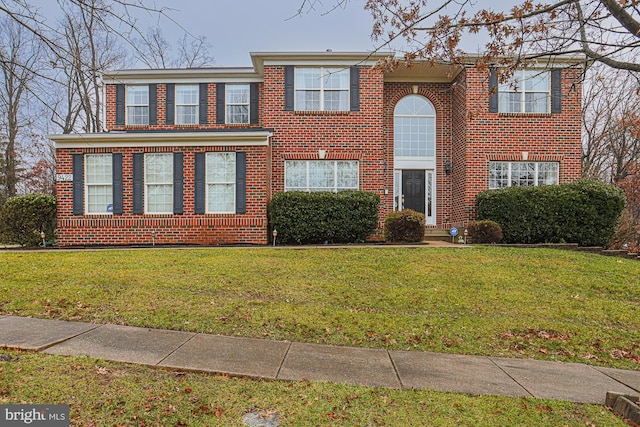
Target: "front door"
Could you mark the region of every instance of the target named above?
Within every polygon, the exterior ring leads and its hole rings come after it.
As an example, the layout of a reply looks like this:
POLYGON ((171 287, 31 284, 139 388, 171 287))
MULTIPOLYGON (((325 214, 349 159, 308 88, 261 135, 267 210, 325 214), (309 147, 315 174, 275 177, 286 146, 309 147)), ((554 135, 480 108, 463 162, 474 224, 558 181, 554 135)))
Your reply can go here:
POLYGON ((402 189, 403 201, 402 203, 403 209, 411 209, 425 214, 425 170, 402 170, 402 189))

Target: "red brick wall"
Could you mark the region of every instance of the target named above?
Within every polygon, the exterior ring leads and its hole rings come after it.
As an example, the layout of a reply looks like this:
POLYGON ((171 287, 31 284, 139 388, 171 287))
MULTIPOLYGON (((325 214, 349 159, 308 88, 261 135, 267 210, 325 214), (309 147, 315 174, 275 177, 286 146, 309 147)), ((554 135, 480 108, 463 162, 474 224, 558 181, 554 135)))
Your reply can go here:
POLYGON ((212 148, 199 147, 183 149, 169 147, 161 148, 69 149, 57 149, 57 174, 72 174, 72 155, 76 154, 117 152, 123 154, 123 215, 72 215, 72 182, 61 182, 57 184, 58 210, 58 242, 59 246, 86 245, 150 244, 155 230, 155 244, 238 244, 242 243, 267 244, 267 227, 266 208, 269 195, 268 178, 268 147, 235 147, 230 150, 246 152, 247 162, 247 210, 246 214, 214 214, 194 215, 194 153, 198 151, 219 151, 212 148), (133 153, 150 152, 171 152, 178 151, 184 152, 184 215, 132 215, 132 161, 133 153))
POLYGON ((562 112, 558 114, 512 114, 490 113, 488 106, 489 100, 488 71, 472 67, 466 69, 466 111, 467 115, 466 128, 466 154, 464 163, 466 166, 465 205, 469 212, 468 219, 473 219, 477 193, 488 189, 489 161, 523 161, 522 152, 528 152, 528 161, 558 161, 560 166, 560 183, 567 183, 579 178, 581 171, 581 127, 582 89, 579 77, 580 70, 569 68, 564 69, 562 75, 562 112))
POLYGON ((325 160, 339 160, 346 159, 359 161, 360 189, 378 194, 381 198, 380 214, 381 218, 391 209, 393 194, 393 166, 383 139, 383 73, 366 67, 360 67, 360 111, 336 112, 304 112, 284 111, 284 66, 265 66, 264 73, 263 124, 265 128, 274 128, 274 133, 271 142, 272 166, 272 193, 284 191, 284 160, 301 159, 319 159, 319 150, 326 150, 325 160))
MULTIPOLYGON (((451 159, 452 113, 452 98, 449 84, 443 83, 386 83, 384 90, 384 116, 385 130, 384 137, 386 149, 389 154, 389 163, 393 174, 394 132, 394 111, 397 104, 403 97, 414 94, 413 87, 417 86, 417 94, 425 97, 432 103, 436 111, 436 222, 439 227, 450 218, 452 206, 451 201, 451 195, 452 175, 446 175, 444 169, 445 161, 451 159)), ((391 175, 391 182, 393 182, 393 175, 391 175)))

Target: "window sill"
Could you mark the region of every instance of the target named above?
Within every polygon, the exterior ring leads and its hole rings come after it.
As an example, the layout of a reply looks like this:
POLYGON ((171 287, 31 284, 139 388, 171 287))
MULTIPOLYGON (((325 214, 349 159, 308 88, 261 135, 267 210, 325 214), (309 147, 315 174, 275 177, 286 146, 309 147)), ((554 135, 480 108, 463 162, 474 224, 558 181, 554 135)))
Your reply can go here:
POLYGON ((499 116, 504 117, 542 117, 547 118, 545 117, 550 117, 554 114, 550 113, 539 113, 517 112, 511 113, 505 112, 498 112, 499 116))
POLYGON ((295 110, 293 114, 305 116, 317 115, 332 116, 337 116, 348 115, 352 112, 347 110, 343 111, 334 111, 314 110, 295 110))

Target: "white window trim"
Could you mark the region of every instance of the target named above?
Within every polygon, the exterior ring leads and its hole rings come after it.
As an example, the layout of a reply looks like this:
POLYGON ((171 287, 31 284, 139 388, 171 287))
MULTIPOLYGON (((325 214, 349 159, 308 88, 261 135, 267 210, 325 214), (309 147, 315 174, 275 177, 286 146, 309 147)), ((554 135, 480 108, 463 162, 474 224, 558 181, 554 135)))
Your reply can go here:
POLYGON ((250 84, 227 84, 225 91, 225 124, 251 124, 251 109, 250 105, 251 101, 251 89, 250 84), (230 86, 241 86, 246 87, 247 93, 247 103, 234 103, 228 101, 228 90, 230 86), (247 106, 247 122, 231 122, 229 119, 229 106, 247 106))
POLYGON ((559 162, 553 162, 535 161, 531 162, 527 161, 491 161, 489 165, 489 169, 490 173, 493 164, 501 163, 505 163, 508 165, 507 172, 507 187, 491 187, 491 180, 489 177, 489 189, 496 189, 512 187, 512 168, 513 164, 517 163, 521 163, 534 164, 534 182, 533 186, 539 186, 540 172, 540 164, 557 164, 556 172, 557 170, 556 182, 553 184, 544 184, 547 185, 555 185, 559 184, 560 172, 560 167, 559 162))
POLYGON ((312 161, 333 162, 334 164, 334 169, 333 186, 331 190, 319 190, 322 191, 328 191, 336 193, 340 191, 359 190, 360 186, 360 174, 359 161, 355 160, 315 160, 289 160, 285 161, 285 180, 284 184, 285 188, 284 192, 293 191, 318 192, 317 187, 309 187, 310 165, 312 161), (287 172, 287 162, 305 162, 306 172, 306 184, 304 188, 297 187, 293 189, 287 188, 286 182, 287 172), (356 179, 358 183, 356 187, 342 188, 338 188, 338 162, 352 162, 356 164, 357 168, 357 175, 356 179))
POLYGON ((173 168, 171 172, 171 176, 167 182, 149 182, 147 176, 147 172, 148 156, 152 154, 153 155, 164 155, 171 156, 171 161, 173 161, 173 153, 145 153, 144 158, 144 200, 144 208, 145 214, 158 215, 173 214, 173 204, 171 210, 167 212, 150 212, 148 207, 149 203, 149 186, 158 185, 171 185, 172 193, 172 201, 173 199, 173 194, 175 190, 173 184, 173 168))
POLYGON ((349 80, 347 83, 346 88, 324 88, 326 76, 338 72, 344 72, 349 74, 349 79, 350 80, 350 68, 328 67, 296 67, 294 71, 294 111, 316 111, 341 112, 350 111, 350 106, 351 90, 349 80), (320 70, 320 88, 307 88, 299 84, 295 71, 299 69, 315 69, 320 70), (307 92, 316 91, 320 93, 319 104, 319 109, 313 110, 300 109, 297 104, 297 94, 299 91, 303 91, 307 92), (347 94, 345 109, 333 110, 329 110, 325 109, 324 96, 326 92, 346 92, 347 94), (325 71, 327 70, 335 70, 333 71, 325 71))
POLYGON ((199 112, 199 104, 200 100, 199 87, 198 85, 188 84, 176 84, 174 89, 175 91, 174 97, 175 101, 174 109, 175 125, 195 125, 199 124, 198 116, 199 112), (196 102, 194 103, 178 104, 178 92, 179 88, 184 88, 186 87, 192 87, 196 88, 196 102), (178 113, 178 107, 183 107, 185 106, 195 107, 196 112, 195 117, 195 121, 192 123, 186 123, 180 120, 181 117, 178 113))
MULTIPOLYGON (((216 152, 207 152, 205 156, 205 214, 235 214, 236 210, 235 208, 237 203, 236 198, 236 193, 237 177, 234 169, 234 176, 233 181, 226 182, 222 181, 209 181, 208 178, 207 168, 208 164, 208 157, 217 154, 222 154, 227 152, 220 153, 216 152), (209 185, 216 185, 214 184, 225 185, 233 185, 233 202, 232 207, 230 211, 213 211, 209 210, 209 185)), ((236 158, 234 157, 234 168, 236 164, 236 158)), ((233 156, 237 155, 235 152, 231 152, 233 156)))
POLYGON ((126 85, 125 87, 126 91, 125 96, 125 124, 133 126, 142 126, 149 125, 149 89, 148 85, 126 85), (141 104, 129 103, 129 89, 133 87, 139 87, 147 89, 147 104, 141 104), (147 107, 146 123, 130 123, 129 116, 129 107, 147 107))
MULTIPOLYGON (((111 187, 112 193, 111 205, 113 208, 113 174, 110 183, 90 184, 87 179, 89 163, 88 158, 93 157, 105 156, 110 158, 111 162, 113 162, 112 154, 86 154, 84 164, 84 190, 85 198, 84 203, 85 207, 84 212, 88 215, 111 215, 114 213, 109 211, 101 212, 90 212, 89 205, 89 187, 107 186, 111 187)), ((113 167, 113 163, 111 163, 111 167, 113 167)))
POLYGON ((505 114, 549 114, 551 111, 551 74, 550 70, 542 69, 523 69, 519 70, 516 70, 513 76, 506 82, 498 84, 498 112, 505 114), (547 78, 548 86, 546 91, 526 91, 526 82, 528 72, 533 72, 534 74, 546 74, 547 78), (547 103, 545 111, 541 112, 531 111, 526 111, 526 93, 531 93, 546 94, 547 103), (500 101, 500 93, 516 93, 520 94, 520 111, 515 112, 511 112, 504 110, 504 107, 500 101), (517 86, 515 84, 514 79, 519 79, 517 86))

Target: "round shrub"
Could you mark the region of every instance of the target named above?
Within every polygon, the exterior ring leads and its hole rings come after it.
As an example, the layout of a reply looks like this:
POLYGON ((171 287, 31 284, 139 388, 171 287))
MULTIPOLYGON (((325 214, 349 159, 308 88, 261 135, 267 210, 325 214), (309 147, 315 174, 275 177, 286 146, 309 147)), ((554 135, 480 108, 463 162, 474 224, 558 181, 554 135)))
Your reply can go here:
POLYGON ((425 232, 425 215, 413 210, 407 209, 405 210, 392 212, 385 218, 384 231, 384 237, 386 242, 420 242, 424 240, 425 232))
POLYGON ((49 195, 39 194, 27 194, 29 195, 17 196, 8 199, 3 206, 0 212, 0 239, 6 243, 15 243, 25 246, 36 246, 41 242, 40 233, 43 230, 48 238, 53 238, 56 227, 56 202, 55 197, 49 195))
POLYGON ((502 230, 499 224, 490 220, 483 220, 470 223, 467 228, 472 243, 483 244, 492 244, 499 243, 503 238, 502 230))

